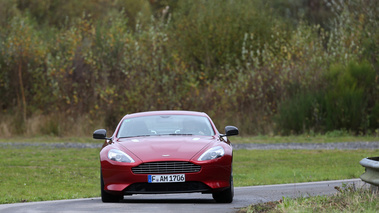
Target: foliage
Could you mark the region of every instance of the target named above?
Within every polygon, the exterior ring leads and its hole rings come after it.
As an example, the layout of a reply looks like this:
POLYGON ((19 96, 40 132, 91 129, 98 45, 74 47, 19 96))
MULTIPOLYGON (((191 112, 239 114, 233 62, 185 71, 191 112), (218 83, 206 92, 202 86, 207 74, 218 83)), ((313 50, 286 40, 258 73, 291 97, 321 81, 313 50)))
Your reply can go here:
POLYGON ((296 94, 290 99, 282 103, 278 116, 278 122, 281 129, 285 132, 294 131, 297 133, 311 131, 330 131, 343 129, 357 133, 366 131, 377 126, 378 120, 375 109, 378 103, 378 91, 374 88, 377 83, 375 78, 376 74, 374 70, 366 63, 358 64, 354 63, 350 63, 346 68, 342 66, 332 66, 331 69, 322 76, 324 86, 317 91, 309 91, 296 94))
POLYGON ((218 127, 231 124, 239 126, 242 134, 272 134, 275 130, 279 133, 317 131, 330 131, 342 129, 365 133, 374 132, 378 130, 378 66, 378 1, 352 0, 341 2, 332 1, 322 2, 307 0, 298 2, 277 0, 267 3, 257 0, 230 1, 224 0, 218 4, 206 0, 188 1, 158 0, 154 1, 107 1, 101 0, 87 1, 57 1, 53 0, 19 1, 0 1, 0 134, 9 136, 35 134, 70 135, 75 132, 92 132, 92 129, 77 131, 72 124, 82 120, 82 127, 100 126, 113 129, 122 115, 138 111, 168 109, 179 109, 204 111, 213 116, 218 127), (40 131, 28 131, 28 125, 40 117, 44 117, 40 131), (358 84, 348 90, 344 86, 352 80, 358 84), (369 70, 370 78, 365 78, 365 70, 369 70), (336 104, 323 99, 332 100, 338 97, 336 104), (297 114, 301 114, 300 118, 293 118, 297 114), (333 86, 337 81, 340 88, 333 86), (332 73, 338 73, 335 80, 332 73), (285 125, 288 120, 294 124, 285 125), (351 72, 344 74, 348 67, 351 72), (325 96, 320 91, 328 91, 325 96), (280 120, 273 119, 278 115, 280 120))

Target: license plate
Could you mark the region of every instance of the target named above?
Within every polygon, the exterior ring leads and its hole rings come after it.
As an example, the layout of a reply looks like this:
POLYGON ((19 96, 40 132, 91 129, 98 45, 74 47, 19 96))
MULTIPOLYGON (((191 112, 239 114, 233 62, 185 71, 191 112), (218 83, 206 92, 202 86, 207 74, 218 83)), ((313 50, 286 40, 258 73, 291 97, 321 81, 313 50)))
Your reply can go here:
POLYGON ((185 174, 171 174, 169 175, 148 175, 148 183, 166 183, 181 182, 185 182, 185 174))

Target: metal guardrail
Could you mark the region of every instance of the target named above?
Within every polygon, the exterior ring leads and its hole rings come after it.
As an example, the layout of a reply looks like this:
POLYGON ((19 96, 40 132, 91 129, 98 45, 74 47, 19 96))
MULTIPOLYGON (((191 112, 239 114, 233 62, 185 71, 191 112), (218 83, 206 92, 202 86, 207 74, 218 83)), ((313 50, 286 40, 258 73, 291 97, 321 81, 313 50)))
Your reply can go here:
POLYGON ((363 173, 360 177, 363 181, 371 184, 377 186, 379 186, 379 157, 372 157, 368 158, 365 158, 360 161, 360 163, 364 168, 365 166, 365 173, 363 173))

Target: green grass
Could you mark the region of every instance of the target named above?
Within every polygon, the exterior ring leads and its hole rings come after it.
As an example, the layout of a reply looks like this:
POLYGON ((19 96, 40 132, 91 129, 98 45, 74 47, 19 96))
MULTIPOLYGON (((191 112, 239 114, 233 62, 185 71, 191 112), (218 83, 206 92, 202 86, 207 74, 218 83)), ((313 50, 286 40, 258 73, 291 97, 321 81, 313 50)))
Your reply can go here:
MULTIPOLYGON (((76 149, 68 148, 62 149, 43 147, 15 147, 5 146, 0 149, 0 204, 8 203, 49 200, 94 197, 100 196, 99 181, 99 149, 76 149)), ((243 186, 288 183, 337 179, 356 178, 362 174, 364 169, 358 163, 363 157, 377 155, 377 151, 364 150, 344 151, 314 151, 300 150, 296 151, 290 150, 235 150, 233 162, 235 186, 243 186)))
POLYGON ((334 213, 345 212, 379 212, 379 195, 377 191, 372 191, 368 189, 356 189, 351 186, 344 186, 336 195, 330 196, 317 196, 311 197, 289 198, 284 198, 280 201, 264 203, 250 206, 242 209, 238 213, 252 213, 256 212, 263 213, 275 213, 298 212, 310 212, 308 213, 317 212, 334 213))
POLYGON ((235 186, 245 186, 304 182, 331 180, 358 178, 364 172, 364 168, 358 162, 364 158, 370 156, 378 155, 378 151, 368 150, 306 150, 238 150, 234 152, 234 161, 233 165, 235 186))
POLYGON ((0 203, 7 203, 48 200, 65 199, 89 197, 100 196, 99 183, 99 149, 58 149, 42 147, 25 147, 21 148, 1 147, 0 152, 0 203))

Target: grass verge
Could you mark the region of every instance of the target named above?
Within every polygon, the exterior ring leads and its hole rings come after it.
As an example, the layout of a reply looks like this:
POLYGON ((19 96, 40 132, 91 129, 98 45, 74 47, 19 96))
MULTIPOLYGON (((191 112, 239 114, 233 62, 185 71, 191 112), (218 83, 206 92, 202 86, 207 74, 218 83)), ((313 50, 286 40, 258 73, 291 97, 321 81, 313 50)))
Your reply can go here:
MULTIPOLYGON (((80 149, 66 148, 62 149, 39 146, 35 147, 18 147, 4 146, 0 151, 0 195, 0 204, 8 203, 77 198, 94 197, 100 196, 99 181, 99 149, 80 149)), ((261 185, 325 180, 355 178, 364 172, 358 162, 363 158, 376 153, 369 150, 337 151, 331 150, 327 151, 287 150, 236 150, 234 154, 234 176, 235 186, 261 185)))
POLYGON ((63 149, 49 148, 40 146, 38 147, 3 147, 0 151, 0 204, 8 203, 36 201, 79 198, 100 196, 99 183, 99 162, 98 157, 99 149, 63 149))
POLYGON ((238 150, 234 152, 234 160, 233 164, 234 174, 234 183, 238 186, 244 186, 291 183, 319 181, 358 178, 364 172, 364 168, 358 163, 362 158, 370 156, 377 155, 377 150, 238 150))
POLYGON ((249 206, 240 210, 239 213, 275 213, 298 212, 325 212, 329 213, 338 212, 379 212, 379 195, 377 191, 372 191, 369 189, 356 189, 352 186, 346 186, 342 188, 343 189, 338 188, 338 194, 331 196, 321 196, 293 198, 283 198, 282 200, 275 202, 271 202, 249 206))

